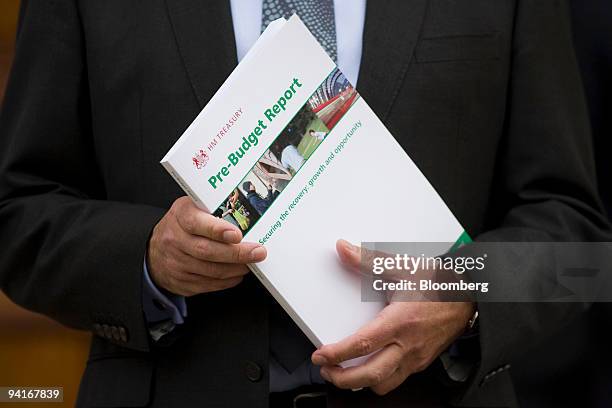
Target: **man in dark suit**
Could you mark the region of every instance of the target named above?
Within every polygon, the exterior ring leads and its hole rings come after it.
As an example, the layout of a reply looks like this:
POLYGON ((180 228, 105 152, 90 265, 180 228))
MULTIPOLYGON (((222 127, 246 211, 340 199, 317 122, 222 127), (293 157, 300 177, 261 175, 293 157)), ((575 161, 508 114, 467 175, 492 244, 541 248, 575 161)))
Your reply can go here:
MULTIPOLYGON (((293 390, 271 393, 282 380, 275 373, 281 365, 286 378, 306 366, 312 349, 243 264, 265 258, 265 248, 242 242, 236 228, 196 209, 157 163, 237 64, 229 3, 221 0, 93 1, 58 0, 54 2, 24 1, 16 57, 1 116, 0 241, 5 244, 0 262, 0 285, 15 302, 95 334, 78 401, 81 406, 177 406, 264 407, 293 390), (156 320, 145 306, 153 284, 160 313, 174 306, 181 311, 171 320, 156 320)), ((473 238, 485 241, 576 241, 601 239, 606 227, 597 195, 586 111, 571 43, 566 3, 559 1, 519 0, 397 0, 367 3, 358 89, 443 197, 473 238)), ((468 303, 394 305, 381 319, 388 333, 375 330, 314 352, 311 360, 325 368, 328 407, 359 407, 442 406, 446 400, 465 406, 515 406, 509 366, 527 348, 534 334, 546 335, 581 311, 576 305, 479 303, 480 325, 471 374, 458 379, 442 368, 437 356, 460 336, 475 306, 468 303), (397 347, 387 347, 383 366, 373 370, 373 361, 357 372, 335 369, 336 362, 368 351, 384 337, 397 347), (373 390, 343 391, 361 386, 373 390)), ((340 252, 345 261, 357 249, 341 243, 340 252)))

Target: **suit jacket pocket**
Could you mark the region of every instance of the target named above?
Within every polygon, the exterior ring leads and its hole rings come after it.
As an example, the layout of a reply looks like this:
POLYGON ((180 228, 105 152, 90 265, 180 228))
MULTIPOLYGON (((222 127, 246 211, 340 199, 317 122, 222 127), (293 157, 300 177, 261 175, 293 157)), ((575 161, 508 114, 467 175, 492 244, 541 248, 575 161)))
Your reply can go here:
POLYGON ((432 38, 424 38, 420 40, 415 52, 416 61, 420 63, 431 62, 460 61, 500 59, 500 38, 499 33, 495 33, 467 35, 448 36, 432 38))
POLYGON ((129 356, 124 357, 110 356, 108 358, 100 357, 89 360, 82 379, 77 403, 77 407, 144 407, 149 403, 151 392, 151 383, 153 371, 153 363, 148 358, 129 356))

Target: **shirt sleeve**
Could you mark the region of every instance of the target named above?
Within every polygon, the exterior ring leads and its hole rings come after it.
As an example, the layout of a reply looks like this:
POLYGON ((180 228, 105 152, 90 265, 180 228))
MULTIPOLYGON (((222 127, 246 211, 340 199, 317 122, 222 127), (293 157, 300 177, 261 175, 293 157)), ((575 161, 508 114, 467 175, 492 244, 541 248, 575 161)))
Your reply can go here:
POLYGON ((172 331, 176 326, 184 323, 184 319, 187 315, 187 310, 185 298, 183 296, 175 295, 169 293, 165 294, 160 291, 152 281, 148 272, 146 261, 143 261, 143 292, 142 299, 143 309, 149 332, 154 341, 158 340, 166 334, 172 331))

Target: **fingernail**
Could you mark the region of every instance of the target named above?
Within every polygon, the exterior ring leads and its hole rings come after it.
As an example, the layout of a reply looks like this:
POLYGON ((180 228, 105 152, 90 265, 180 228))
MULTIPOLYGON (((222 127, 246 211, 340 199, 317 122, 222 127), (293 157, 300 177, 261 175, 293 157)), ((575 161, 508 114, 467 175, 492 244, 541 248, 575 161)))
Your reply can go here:
POLYGON ((266 249, 262 246, 260 246, 253 249, 250 254, 252 260, 260 260, 266 257, 266 249))
POLYGON ((330 378, 330 377, 326 369, 325 368, 321 368, 320 370, 320 374, 323 379, 327 381, 331 381, 330 378))
POLYGON ((345 241, 348 250, 355 254, 358 254, 360 249, 358 246, 354 245, 351 243, 347 241, 345 241))
POLYGON ((224 241, 231 242, 233 243, 239 241, 240 239, 239 233, 233 230, 228 230, 224 232, 223 232, 222 236, 224 241))
POLYGON ((329 364, 328 363, 327 359, 324 356, 316 354, 314 356, 313 354, 312 360, 313 364, 321 366, 325 365, 329 364))

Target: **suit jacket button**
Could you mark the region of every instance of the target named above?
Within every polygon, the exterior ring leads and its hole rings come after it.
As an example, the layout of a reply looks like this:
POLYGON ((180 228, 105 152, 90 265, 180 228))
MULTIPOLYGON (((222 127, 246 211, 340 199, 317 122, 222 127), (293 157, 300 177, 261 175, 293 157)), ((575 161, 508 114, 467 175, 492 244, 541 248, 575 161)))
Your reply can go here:
POLYGON ((121 341, 121 340, 118 328, 117 326, 111 326, 111 329, 112 339, 116 341, 121 341))
POLYGON ((261 367, 256 363, 248 360, 245 366, 245 373, 247 377, 250 381, 255 382, 260 381, 263 376, 263 371, 261 367))
POLYGON ((110 326, 106 324, 104 324, 102 325, 103 337, 105 337, 107 339, 112 339, 112 335, 110 326))
POLYGON ((121 341, 125 343, 129 342, 128 341, 128 336, 126 328, 122 326, 120 327, 119 328, 119 336, 121 341))

